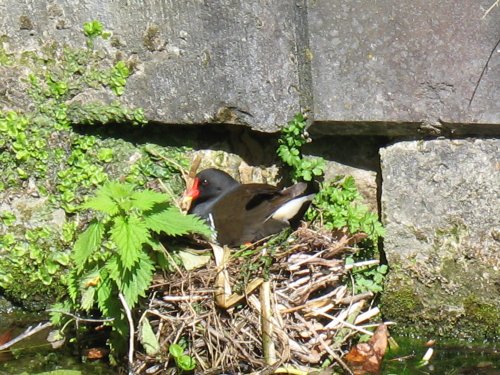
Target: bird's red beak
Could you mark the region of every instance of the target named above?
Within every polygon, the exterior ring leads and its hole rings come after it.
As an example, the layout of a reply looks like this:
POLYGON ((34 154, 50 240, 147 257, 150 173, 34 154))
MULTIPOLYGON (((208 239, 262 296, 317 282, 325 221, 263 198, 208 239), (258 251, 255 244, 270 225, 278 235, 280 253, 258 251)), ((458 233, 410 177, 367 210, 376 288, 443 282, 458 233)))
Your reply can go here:
POLYGON ((197 199, 200 194, 199 187, 200 180, 197 178, 195 178, 191 187, 184 192, 183 198, 181 204, 181 208, 186 211, 189 211, 193 201, 197 199))

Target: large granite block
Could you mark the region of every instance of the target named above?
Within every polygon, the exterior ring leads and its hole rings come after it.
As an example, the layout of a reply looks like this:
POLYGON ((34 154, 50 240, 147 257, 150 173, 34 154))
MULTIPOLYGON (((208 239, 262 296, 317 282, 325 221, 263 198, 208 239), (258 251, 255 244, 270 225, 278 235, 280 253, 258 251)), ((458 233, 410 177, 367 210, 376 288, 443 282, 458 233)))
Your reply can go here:
POLYGON ((308 12, 314 105, 314 114, 317 124, 315 131, 334 134, 362 133, 398 135, 405 134, 500 134, 500 120, 500 48, 497 44, 500 37, 500 8, 495 8, 483 19, 484 11, 492 4, 492 0, 470 1, 434 1, 416 0, 394 1, 344 1, 308 0, 308 12), (479 83, 482 72, 491 54, 491 58, 479 83))
POLYGON ((113 47, 109 47, 111 55, 121 51, 121 56, 134 56, 138 70, 128 81, 125 99, 132 105, 145 108, 148 119, 168 124, 201 123, 223 123, 246 124, 259 131, 275 131, 300 110, 296 53, 297 11, 295 3, 290 1, 199 0, 167 1, 79 1, 61 0, 45 2, 0 0, 0 36, 7 36, 3 40, 8 49, 38 49, 41 40, 55 39, 79 45, 83 43, 82 27, 84 22, 96 19, 102 22, 107 29, 113 32, 113 47))
POLYGON ((382 175, 382 210, 386 233, 384 240, 384 249, 391 269, 382 301, 382 306, 387 318, 395 320, 421 336, 427 332, 437 335, 482 339, 494 337, 500 333, 498 322, 500 318, 500 167, 500 139, 476 140, 444 140, 403 142, 381 149, 382 175))

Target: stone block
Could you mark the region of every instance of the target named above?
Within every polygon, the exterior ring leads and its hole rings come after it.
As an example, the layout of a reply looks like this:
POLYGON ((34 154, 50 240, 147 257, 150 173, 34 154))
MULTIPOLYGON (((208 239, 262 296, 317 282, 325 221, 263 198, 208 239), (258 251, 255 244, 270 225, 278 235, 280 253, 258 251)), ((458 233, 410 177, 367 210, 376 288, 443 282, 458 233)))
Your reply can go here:
POLYGON ((56 40, 82 45, 84 38, 81 31, 83 23, 95 19, 101 21, 113 34, 109 53, 134 58, 137 71, 129 79, 124 99, 133 106, 144 108, 148 119, 165 124, 185 124, 224 123, 248 125, 257 131, 274 132, 300 110, 296 50, 296 25, 297 9, 294 2, 270 2, 234 0, 184 1, 74 1, 62 0, 47 2, 0 0, 0 12, 3 16, 0 25, 0 35, 7 49, 38 49, 41 40, 56 40))
POLYGON ((314 106, 315 131, 326 134, 381 134, 385 135, 426 134, 454 135, 459 134, 500 134, 500 113, 500 49, 498 45, 500 30, 500 9, 496 8, 483 18, 486 9, 493 3, 489 0, 456 2, 451 0, 432 2, 421 0, 387 1, 308 1, 308 14, 314 106))
POLYGON ((387 318, 393 319, 423 335, 426 328, 439 327, 435 334, 461 337, 491 338, 499 334, 497 320, 491 314, 481 319, 470 311, 470 306, 485 306, 486 311, 495 311, 500 319, 500 259, 498 255, 500 251, 500 139, 471 140, 444 140, 403 142, 381 149, 382 175, 383 182, 382 197, 383 221, 386 227, 384 249, 391 268, 382 304, 387 318), (404 300, 411 301, 410 306, 401 310, 404 300), (412 298, 404 298, 399 295, 403 292, 412 298))

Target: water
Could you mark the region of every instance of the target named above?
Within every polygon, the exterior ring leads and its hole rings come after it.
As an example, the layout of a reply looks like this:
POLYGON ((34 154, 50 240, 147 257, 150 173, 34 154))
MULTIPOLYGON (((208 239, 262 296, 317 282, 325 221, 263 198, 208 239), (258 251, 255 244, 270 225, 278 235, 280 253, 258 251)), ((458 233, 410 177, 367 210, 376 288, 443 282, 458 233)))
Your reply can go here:
POLYGON ((427 374, 438 375, 500 375, 500 349, 497 343, 484 345, 461 343, 454 345, 436 344, 432 346, 433 350, 433 355, 427 364, 421 364, 420 362, 428 348, 424 345, 423 341, 395 338, 401 348, 396 352, 390 352, 385 356, 382 373, 384 375, 423 375, 427 374))
MULTIPOLYGON (((498 344, 482 345, 482 346, 463 343, 456 345, 446 345, 438 343, 433 346, 434 353, 427 364, 421 365, 420 362, 428 348, 419 340, 395 338, 400 347, 397 352, 390 352, 386 354, 383 364, 382 375, 500 375, 500 352, 498 344)), ((113 375, 118 373, 117 369, 113 368, 106 363, 98 362, 82 363, 79 357, 67 349, 53 350, 45 340, 46 333, 37 338, 36 336, 18 344, 11 350, 0 354, 0 375, 28 375, 43 374, 52 371, 61 370, 57 373, 49 373, 53 375, 83 375, 87 374, 104 375, 113 375)))

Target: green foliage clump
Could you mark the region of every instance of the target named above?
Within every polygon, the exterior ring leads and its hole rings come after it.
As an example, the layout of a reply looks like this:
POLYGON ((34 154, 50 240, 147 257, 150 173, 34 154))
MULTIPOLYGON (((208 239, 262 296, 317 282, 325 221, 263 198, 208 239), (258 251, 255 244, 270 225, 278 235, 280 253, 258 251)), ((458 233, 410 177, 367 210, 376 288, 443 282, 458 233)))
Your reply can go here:
POLYGON ((313 158, 309 157, 305 158, 302 154, 302 146, 310 141, 306 129, 306 119, 300 112, 286 126, 282 128, 277 153, 281 160, 292 169, 291 176, 294 181, 312 181, 314 177, 322 176, 324 172, 325 162, 322 158, 313 158))
POLYGON ((182 345, 176 344, 171 344, 169 347, 169 354, 173 357, 177 367, 181 371, 193 371, 196 367, 196 362, 194 358, 188 355, 184 354, 184 349, 182 345))
POLYGON ((362 232, 368 235, 368 239, 370 239, 375 246, 379 237, 383 236, 384 230, 376 214, 370 211, 366 205, 361 204, 362 197, 356 187, 354 179, 351 175, 346 177, 340 177, 335 180, 328 183, 323 183, 320 190, 316 195, 313 203, 315 208, 309 211, 306 216, 309 221, 319 218, 325 227, 329 229, 347 228, 349 232, 353 234, 362 232))
POLYGON ((74 240, 74 229, 70 236, 69 229, 53 228, 49 222, 51 213, 61 208, 66 212, 66 228, 74 228, 81 216, 75 215, 81 212, 80 204, 98 187, 109 180, 109 172, 120 163, 119 174, 125 177, 133 174, 133 165, 124 165, 122 161, 131 155, 117 155, 118 151, 110 148, 111 140, 103 140, 91 135, 83 135, 73 131, 72 125, 123 123, 141 125, 147 123, 142 109, 128 109, 117 100, 110 104, 97 102, 83 105, 74 98, 87 89, 108 90, 118 97, 123 92, 131 70, 124 61, 109 62, 102 50, 95 48, 97 40, 106 38, 110 35, 98 20, 85 24, 83 31, 87 38, 87 47, 72 47, 55 43, 45 43, 35 52, 25 52, 21 55, 0 53, 0 63, 7 68, 21 66, 26 74, 20 81, 27 86, 27 100, 31 101, 26 112, 11 110, 0 111, 0 162, 2 169, 0 176, 0 195, 25 197, 27 191, 39 202, 45 202, 43 209, 47 213, 46 217, 18 225, 8 225, 5 216, 0 225, 0 286, 12 300, 27 300, 25 293, 45 295, 47 300, 61 295, 67 282, 65 275, 66 268, 73 266, 55 254, 67 254, 74 240), (18 280, 23 280, 22 287, 18 280))
MULTIPOLYGON (((123 295, 127 305, 131 309, 135 307, 140 297, 144 297, 151 283, 156 265, 168 265, 167 255, 157 236, 161 233, 171 236, 177 236, 192 232, 210 236, 210 229, 198 217, 181 214, 177 208, 171 206, 168 195, 149 190, 137 190, 133 184, 128 183, 108 182, 98 190, 96 196, 83 203, 83 208, 95 210, 98 216, 92 220, 85 231, 81 233, 75 243, 72 257, 75 267, 69 277, 69 291, 72 307, 90 312, 96 305, 104 317, 113 318, 112 325, 117 334, 116 338, 121 342, 127 335, 128 326, 124 317, 118 295, 123 295)), ((55 321, 60 320, 61 316, 56 314, 55 321)), ((120 347, 119 342, 115 347, 120 347)))
POLYGON ((30 127, 30 122, 28 118, 13 111, 0 112, 0 151, 0 163, 2 163, 3 173, 0 179, 0 191, 11 185, 18 183, 18 180, 27 180, 29 170, 32 177, 44 177, 47 171, 47 161, 49 157, 46 138, 47 132, 43 129, 30 127))
MULTIPOLYGON (((351 265, 357 261, 368 260, 378 255, 378 239, 384 235, 384 229, 376 214, 370 211, 368 207, 361 203, 362 198, 356 187, 353 176, 346 176, 327 183, 323 183, 320 190, 316 195, 313 202, 313 206, 306 214, 306 218, 311 221, 317 219, 328 229, 335 229, 346 228, 350 234, 363 233, 367 235, 367 239, 361 242, 359 252, 346 258, 346 265, 351 265)), ((352 274, 354 281, 353 285, 355 293, 370 291, 376 293, 382 291, 385 277, 388 270, 387 264, 354 268, 352 274)))
POLYGON ((83 27, 84 33, 88 38, 93 40, 94 39, 100 36, 106 39, 110 36, 110 33, 105 31, 103 26, 102 23, 96 20, 95 20, 88 22, 84 23, 83 27))
POLYGON ((15 225, 16 219, 12 213, 0 212, 0 227, 6 227, 5 234, 0 234, 0 270, 0 288, 4 289, 6 296, 27 308, 35 310, 44 309, 47 305, 47 297, 56 298, 61 296, 65 293, 66 271, 70 261, 70 250, 74 232, 74 226, 70 223, 66 223, 61 230, 46 227, 32 228, 18 234, 13 234, 20 229, 15 225))
MULTIPOLYGON (((359 249, 358 253, 346 259, 346 263, 351 264, 358 260, 371 259, 378 255, 378 239, 383 236, 384 230, 376 214, 370 211, 367 206, 361 203, 362 198, 355 185, 354 177, 350 176, 345 177, 341 176, 332 181, 321 182, 319 191, 315 196, 311 206, 306 213, 306 219, 311 222, 319 222, 323 227, 333 230, 344 230, 351 234, 364 233, 368 237, 358 245, 359 249)), ((282 130, 277 153, 283 162, 292 168, 291 175, 293 180, 312 181, 314 177, 320 178, 324 176, 325 161, 321 158, 303 158, 302 148, 309 140, 306 130, 306 120, 302 114, 298 114, 282 130)), ((386 264, 353 270, 353 275, 356 292, 370 291, 377 292, 382 291, 383 282, 387 269, 386 264)))
POLYGON ((131 110, 124 107, 118 102, 116 101, 110 104, 92 103, 69 105, 67 111, 67 118, 72 123, 84 125, 93 125, 112 124, 127 123, 133 125, 143 125, 147 122, 142 108, 131 110))

